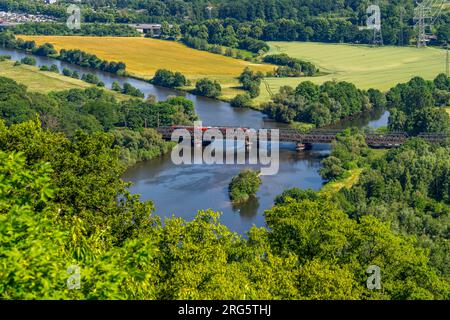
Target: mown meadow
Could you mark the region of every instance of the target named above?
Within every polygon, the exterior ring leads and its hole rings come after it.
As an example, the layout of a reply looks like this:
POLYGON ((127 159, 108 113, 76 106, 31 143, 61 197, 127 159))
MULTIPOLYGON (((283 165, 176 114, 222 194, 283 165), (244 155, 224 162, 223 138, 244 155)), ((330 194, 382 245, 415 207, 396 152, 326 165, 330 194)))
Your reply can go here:
POLYGON ((295 87, 301 82, 307 80, 320 84, 330 80, 345 81, 355 84, 358 88, 365 89, 373 88, 386 91, 397 84, 406 82, 415 76, 420 76, 426 79, 430 80, 440 73, 445 72, 445 51, 435 48, 395 47, 391 46, 373 47, 362 45, 332 44, 305 42, 268 42, 271 48, 268 54, 276 54, 285 53, 292 57, 312 62, 318 66, 325 75, 314 77, 292 78, 266 78, 261 87, 261 96, 256 100, 263 101, 268 99, 271 94, 276 94, 281 86, 287 86, 295 87))

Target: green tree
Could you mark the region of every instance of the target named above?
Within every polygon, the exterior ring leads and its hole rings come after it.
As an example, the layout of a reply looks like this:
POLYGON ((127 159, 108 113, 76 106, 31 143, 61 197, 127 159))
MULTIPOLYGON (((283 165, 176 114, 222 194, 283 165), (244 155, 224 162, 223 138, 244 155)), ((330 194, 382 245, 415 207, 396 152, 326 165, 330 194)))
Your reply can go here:
POLYGON ((345 170, 343 167, 342 161, 338 158, 334 156, 330 156, 328 157, 322 161, 322 166, 324 166, 320 169, 320 173, 323 178, 327 180, 332 180, 337 179, 342 177, 345 172, 345 170))
POLYGON ((49 43, 46 43, 37 48, 33 48, 32 53, 39 56, 47 56, 56 54, 57 52, 53 45, 49 43))
POLYGON ((34 66, 37 64, 35 63, 37 63, 35 58, 31 57, 27 57, 29 56, 23 58, 19 61, 23 64, 34 66))
POLYGON ((49 71, 57 73, 59 73, 59 68, 54 64, 52 64, 49 70, 49 71))
POLYGON ((112 84, 112 88, 110 88, 114 91, 118 92, 122 92, 122 88, 119 82, 118 81, 114 81, 112 84))
POLYGON ((232 180, 229 186, 229 191, 230 199, 235 203, 241 203, 247 201, 251 197, 255 196, 262 182, 259 176, 259 172, 247 169, 242 171, 236 176, 232 180))
POLYGON ((251 97, 247 94, 238 94, 236 97, 231 100, 231 105, 232 107, 241 108, 247 108, 251 106, 252 102, 251 97))
POLYGON ((434 80, 434 84, 436 87, 437 88, 441 90, 450 90, 450 78, 444 74, 442 73, 441 72, 434 80))
POLYGON ((67 68, 63 68, 62 74, 65 76, 70 77, 74 76, 73 75, 73 71, 67 68))
POLYGON ((188 85, 188 81, 184 75, 183 75, 179 72, 173 72, 169 70, 163 69, 158 69, 155 74, 151 81, 152 84, 171 88, 175 88, 183 86, 188 85))
POLYGON ((213 81, 206 78, 205 78, 198 80, 196 83, 196 88, 195 90, 196 94, 212 98, 216 98, 220 96, 221 94, 221 87, 219 83, 215 80, 213 81))
POLYGON ((161 25, 161 31, 160 29, 161 37, 161 38, 168 39, 166 38, 170 38, 171 34, 171 28, 168 22, 166 21, 164 21, 161 25))

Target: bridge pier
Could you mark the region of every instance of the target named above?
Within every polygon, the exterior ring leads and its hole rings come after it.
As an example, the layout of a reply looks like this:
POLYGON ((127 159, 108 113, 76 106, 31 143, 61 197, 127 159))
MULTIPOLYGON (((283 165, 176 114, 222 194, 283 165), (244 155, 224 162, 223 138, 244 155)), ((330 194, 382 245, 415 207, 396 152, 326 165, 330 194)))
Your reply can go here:
POLYGON ((194 139, 196 138, 192 139, 192 142, 195 147, 201 147, 203 146, 203 142, 202 139, 194 139))
POLYGON ((192 139, 194 140, 191 140, 191 145, 195 147, 199 147, 206 146, 210 145, 212 142, 213 141, 208 141, 196 140, 192 139))
POLYGON ((250 137, 246 136, 245 141, 245 147, 247 150, 251 149, 252 145, 252 143, 249 138, 250 137))
POLYGON ((301 152, 301 151, 310 150, 312 149, 312 144, 308 143, 297 143, 296 146, 296 151, 301 152))

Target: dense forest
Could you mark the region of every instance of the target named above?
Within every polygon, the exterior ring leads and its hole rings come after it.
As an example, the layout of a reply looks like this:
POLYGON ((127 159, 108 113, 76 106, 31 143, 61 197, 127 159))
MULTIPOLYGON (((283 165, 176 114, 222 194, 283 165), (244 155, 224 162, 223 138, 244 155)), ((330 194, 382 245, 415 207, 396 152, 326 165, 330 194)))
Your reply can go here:
POLYGON ((400 84, 390 90, 386 95, 388 108, 392 111, 389 120, 389 128, 391 132, 400 131, 407 132, 414 135, 422 132, 445 133, 450 131, 450 119, 444 107, 450 107, 450 78, 444 74, 440 74, 432 81, 426 81, 419 77, 415 77, 405 84, 400 84))
MULTIPOLYGON (((342 0, 338 1, 320 0, 258 0, 254 1, 220 0, 213 1, 199 0, 189 1, 177 0, 165 1, 151 0, 97 1, 97 0, 81 2, 83 21, 87 23, 113 23, 117 24, 150 22, 159 23, 166 21, 180 26, 185 36, 197 37, 201 35, 206 36, 204 26, 207 30, 207 39, 209 43, 231 46, 237 45, 234 35, 240 40, 247 38, 263 40, 291 40, 334 42, 371 43, 372 32, 359 29, 366 25, 368 2, 363 0, 342 0), (210 3, 213 8, 210 13, 206 8, 210 3), (217 26, 211 31, 211 23, 217 26)), ((399 0, 393 1, 381 0, 380 4, 382 19, 384 43, 396 45, 408 45, 415 36, 413 28, 414 0, 399 0)), ((44 5, 42 1, 16 0, 0 0, 0 10, 47 14, 54 17, 61 22, 65 22, 67 15, 66 10, 68 2, 61 1, 53 5, 44 5)), ((450 12, 446 11, 437 21, 434 30, 437 36, 436 44, 442 44, 449 40, 450 12)), ((131 35, 132 31, 119 27, 107 27, 100 32, 93 28, 89 34, 99 33, 99 35, 114 34, 131 35)), ((22 32, 39 33, 40 31, 31 26, 18 28, 22 32)), ((68 31, 56 31, 61 28, 56 26, 54 30, 48 27, 43 32, 55 33, 68 31)))
POLYGON ((17 83, 11 79, 0 77, 0 115, 6 125, 16 124, 39 118, 42 128, 54 132, 60 132, 71 138, 75 137, 79 131, 89 134, 104 132, 114 138, 114 143, 121 148, 122 158, 126 164, 132 164, 138 161, 148 159, 167 151, 171 145, 162 140, 152 128, 160 126, 179 124, 189 125, 197 118, 192 102, 182 97, 171 98, 166 101, 157 103, 140 99, 132 99, 119 102, 112 93, 105 90, 93 87, 84 90, 78 89, 52 93, 46 95, 27 91, 26 87, 17 83))
POLYGON ((140 34, 136 29, 124 24, 110 24, 106 25, 101 23, 83 24, 83 28, 79 29, 69 29, 65 23, 44 22, 46 23, 27 23, 15 26, 11 29, 17 34, 38 35, 71 35, 94 36, 115 36, 128 37, 139 36, 140 34))
POLYGON ((288 86, 281 87, 279 93, 271 98, 271 102, 264 104, 264 112, 271 118, 285 123, 299 122, 313 124, 318 127, 324 127, 343 119, 355 116, 373 109, 383 109, 387 107, 391 112, 389 120, 389 128, 391 132, 406 132, 413 135, 421 133, 447 133, 450 126, 450 120, 445 108, 450 106, 450 78, 444 74, 440 74, 432 81, 427 81, 419 77, 415 77, 405 84, 400 84, 390 90, 386 94, 374 89, 361 90, 351 83, 343 82, 328 81, 321 85, 317 85, 309 81, 302 82, 295 89, 288 86))
POLYGON ((44 129, 38 119, 8 126, 0 121, 0 233, 2 268, 0 275, 0 296, 4 299, 329 299, 450 299, 449 256, 450 200, 449 177, 450 160, 447 146, 431 146, 420 140, 414 140, 380 158, 365 153, 359 142, 344 136, 335 145, 335 156, 344 159, 360 158, 356 165, 366 166, 359 183, 334 195, 326 195, 312 191, 288 190, 277 199, 276 205, 265 213, 267 228, 252 228, 243 239, 219 223, 219 214, 210 211, 200 212, 193 221, 187 222, 180 218, 167 219, 164 223, 156 216, 152 202, 140 202, 137 196, 131 196, 120 178, 123 170, 113 137, 99 132, 92 134, 78 132, 70 139, 61 134, 44 129), (366 289, 367 267, 378 265, 382 271, 383 290, 366 289), (68 276, 66 270, 74 265, 81 269, 81 286, 79 290, 69 290, 66 284, 68 276))
POLYGON ((405 145, 398 149, 394 149, 382 156, 373 151, 368 149, 362 133, 348 130, 342 134, 334 144, 331 156, 324 160, 324 166, 321 172, 326 179, 332 180, 346 175, 351 171, 359 167, 365 168, 357 184, 350 189, 345 189, 337 195, 339 205, 353 219, 360 220, 367 216, 372 216, 389 223, 392 229, 401 234, 412 236, 415 240, 418 246, 429 252, 429 262, 437 267, 439 274, 449 277, 450 250, 449 236, 450 220, 450 156, 448 142, 446 146, 430 145, 417 138, 412 139, 405 145))
POLYGON ((372 110, 374 108, 383 108, 384 104, 383 100, 378 100, 373 97, 383 94, 376 90, 372 90, 373 94, 361 90, 351 83, 330 81, 318 86, 309 81, 305 81, 298 85, 295 89, 287 86, 281 87, 279 93, 270 98, 272 101, 264 105, 264 111, 269 117, 278 121, 289 123, 296 122, 308 123, 313 124, 318 127, 326 126, 337 122, 342 119, 357 115, 363 112, 372 110))

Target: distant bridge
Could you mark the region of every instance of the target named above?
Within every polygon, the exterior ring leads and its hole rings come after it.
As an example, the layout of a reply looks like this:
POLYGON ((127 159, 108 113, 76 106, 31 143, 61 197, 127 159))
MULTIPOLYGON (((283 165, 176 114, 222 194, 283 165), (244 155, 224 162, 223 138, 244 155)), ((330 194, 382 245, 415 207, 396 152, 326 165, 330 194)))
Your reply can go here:
MULTIPOLYGON (((293 142, 297 144, 297 149, 301 150, 311 148, 311 144, 329 144, 336 140, 338 134, 342 132, 337 130, 313 130, 307 133, 301 132, 300 130, 287 128, 285 129, 279 129, 279 142, 293 142)), ((391 133, 389 134, 366 134, 365 138, 368 146, 372 148, 393 148, 401 146, 410 136, 406 133, 391 133)), ((192 140, 193 138, 194 127, 190 126, 173 126, 171 127, 159 127, 157 130, 165 140, 171 140, 172 134, 176 129, 185 129, 190 132, 192 140)), ((449 138, 449 134, 421 134, 417 136, 431 143, 440 143, 449 138)), ((227 134, 231 131, 240 129, 245 132, 251 129, 247 128, 218 127, 202 127, 201 130, 205 131, 209 129, 214 129, 220 131, 226 140, 227 134)), ((271 140, 271 131, 269 128, 268 131, 267 140, 271 140)), ((260 138, 258 134, 258 141, 260 138)))

